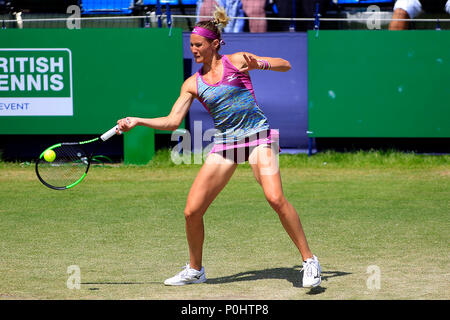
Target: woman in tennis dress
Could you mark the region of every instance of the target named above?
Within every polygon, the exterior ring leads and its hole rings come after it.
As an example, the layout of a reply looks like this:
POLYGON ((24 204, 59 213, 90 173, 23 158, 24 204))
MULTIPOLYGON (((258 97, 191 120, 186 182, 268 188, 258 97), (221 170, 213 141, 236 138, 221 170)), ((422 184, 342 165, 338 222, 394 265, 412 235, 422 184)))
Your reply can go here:
POLYGON ((196 62, 204 64, 200 70, 185 81, 181 88, 181 93, 168 116, 157 118, 147 118, 127 117, 118 121, 119 129, 125 133, 138 125, 145 126, 160 130, 176 130, 184 119, 194 99, 198 99, 208 111, 213 119, 215 128, 214 145, 193 183, 189 192, 185 209, 186 232, 189 249, 190 260, 180 273, 164 281, 165 285, 182 285, 206 282, 205 270, 202 264, 202 253, 204 238, 203 216, 212 202, 229 181, 239 163, 249 161, 257 182, 262 186, 266 199, 279 216, 281 223, 301 254, 303 265, 303 287, 315 287, 321 283, 321 269, 318 259, 310 250, 297 212, 284 196, 278 164, 278 132, 270 129, 268 120, 259 107, 255 98, 249 71, 257 69, 285 72, 291 69, 290 62, 280 58, 260 57, 250 53, 240 52, 228 55, 220 55, 219 50, 224 43, 221 39, 221 29, 230 21, 223 9, 219 8, 214 13, 214 20, 198 22, 192 31, 190 40, 191 51, 196 62))

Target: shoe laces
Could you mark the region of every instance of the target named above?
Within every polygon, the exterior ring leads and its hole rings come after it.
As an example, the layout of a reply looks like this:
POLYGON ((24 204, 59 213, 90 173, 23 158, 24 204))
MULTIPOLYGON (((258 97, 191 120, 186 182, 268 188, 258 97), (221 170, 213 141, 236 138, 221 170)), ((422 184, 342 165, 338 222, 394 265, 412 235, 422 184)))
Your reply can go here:
POLYGON ((309 277, 314 276, 317 272, 318 274, 318 268, 312 259, 307 259, 306 262, 303 263, 303 266, 301 270, 299 271, 304 271, 305 275, 309 277))
POLYGON ((189 263, 185 263, 187 264, 181 268, 183 270, 178 274, 181 276, 187 276, 189 272, 190 267, 189 263))

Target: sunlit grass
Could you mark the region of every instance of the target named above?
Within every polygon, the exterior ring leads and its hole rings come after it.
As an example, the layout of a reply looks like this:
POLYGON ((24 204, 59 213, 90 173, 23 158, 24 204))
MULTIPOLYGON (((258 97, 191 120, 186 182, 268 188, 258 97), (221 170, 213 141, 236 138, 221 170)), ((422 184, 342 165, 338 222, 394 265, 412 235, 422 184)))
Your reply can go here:
POLYGON ((188 259, 183 211, 188 191, 201 165, 173 164, 170 160, 170 151, 159 151, 151 163, 143 166, 117 164, 93 167, 84 182, 69 191, 55 191, 44 187, 35 176, 33 164, 21 163, 0 163, 0 299, 415 299, 449 299, 449 262, 448 250, 450 222, 450 169, 448 156, 429 156, 392 152, 320 153, 309 157, 305 155, 280 155, 280 164, 285 194, 299 213, 312 250, 321 260, 324 279, 320 293, 311 295, 309 290, 299 287, 300 256, 282 227, 277 216, 266 202, 260 186, 256 183, 248 164, 239 167, 230 182, 205 214, 206 238, 204 252, 204 263, 210 282, 197 286, 173 288, 162 286, 164 279, 177 273, 188 259), (67 289, 67 267, 78 264, 81 271, 81 290, 67 289), (367 289, 367 267, 378 265, 381 271, 381 290, 367 289))

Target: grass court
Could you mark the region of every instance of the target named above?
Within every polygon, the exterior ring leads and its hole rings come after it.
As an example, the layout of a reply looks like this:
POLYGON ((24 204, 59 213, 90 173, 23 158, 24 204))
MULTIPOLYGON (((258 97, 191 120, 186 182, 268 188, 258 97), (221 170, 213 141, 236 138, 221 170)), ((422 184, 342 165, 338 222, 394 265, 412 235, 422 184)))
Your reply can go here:
POLYGON ((300 273, 301 260, 299 254, 281 225, 276 214, 269 206, 247 163, 239 166, 232 179, 205 214, 204 264, 208 280, 205 284, 180 287, 165 287, 163 281, 177 273, 188 260, 183 211, 188 191, 201 165, 176 165, 170 161, 168 151, 160 151, 150 164, 143 166, 111 165, 92 167, 84 182, 70 190, 56 192, 45 187, 36 179, 33 163, 0 163, 0 299, 252 299, 301 300, 316 299, 450 299, 449 243, 450 217, 450 155, 437 156, 390 152, 319 153, 310 158, 306 155, 280 155, 280 162, 284 191, 288 199, 298 211, 311 248, 320 259, 323 279, 321 286, 313 289, 302 288, 300 273), (81 280, 80 289, 67 289, 68 266, 79 266, 81 280), (378 287, 373 280, 373 267, 379 268, 378 287))

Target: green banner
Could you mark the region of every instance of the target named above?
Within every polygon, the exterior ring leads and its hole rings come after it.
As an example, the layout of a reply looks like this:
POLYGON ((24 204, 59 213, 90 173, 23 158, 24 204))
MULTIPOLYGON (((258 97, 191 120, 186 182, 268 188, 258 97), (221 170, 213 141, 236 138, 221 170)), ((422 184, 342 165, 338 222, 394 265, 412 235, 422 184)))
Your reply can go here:
POLYGON ((310 137, 364 137, 429 138, 450 137, 450 31, 420 30, 403 31, 373 30, 329 31, 323 30, 316 32, 308 32, 308 128, 310 137))
POLYGON ((69 49, 0 49, 0 97, 71 97, 71 53, 69 49))
POLYGON ((112 127, 118 119, 127 116, 155 117, 168 115, 179 93, 183 78, 182 33, 181 29, 172 29, 171 33, 166 29, 84 29, 78 30, 56 29, 0 29, 0 134, 99 134, 112 127))

